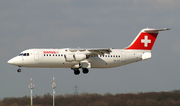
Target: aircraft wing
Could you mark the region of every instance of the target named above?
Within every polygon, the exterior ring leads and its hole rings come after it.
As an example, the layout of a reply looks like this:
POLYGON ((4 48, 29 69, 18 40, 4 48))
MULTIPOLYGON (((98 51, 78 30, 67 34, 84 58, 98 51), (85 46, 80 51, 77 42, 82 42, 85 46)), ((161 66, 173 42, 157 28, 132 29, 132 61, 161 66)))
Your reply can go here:
POLYGON ((110 52, 112 52, 110 48, 106 49, 86 49, 90 52, 92 52, 89 54, 94 55, 92 54, 97 55, 104 55, 106 52, 106 54, 110 54, 110 52))
POLYGON ((87 51, 91 52, 86 54, 95 55, 104 55, 106 52, 106 54, 110 54, 110 52, 112 52, 111 48, 99 48, 95 49, 97 48, 89 49, 83 49, 80 48, 76 49, 69 49, 69 51, 74 52, 79 51, 83 52, 81 51, 87 51))

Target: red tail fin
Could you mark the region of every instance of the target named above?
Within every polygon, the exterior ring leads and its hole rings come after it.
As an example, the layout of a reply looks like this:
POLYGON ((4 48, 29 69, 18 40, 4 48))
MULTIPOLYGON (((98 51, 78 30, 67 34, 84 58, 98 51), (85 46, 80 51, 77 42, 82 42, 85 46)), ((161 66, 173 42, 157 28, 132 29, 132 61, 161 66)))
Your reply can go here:
POLYGON ((141 50, 151 50, 154 44, 157 37, 159 31, 162 31, 169 30, 168 28, 160 29, 150 29, 149 28, 145 29, 141 30, 141 31, 138 35, 134 40, 126 49, 130 49, 141 50))

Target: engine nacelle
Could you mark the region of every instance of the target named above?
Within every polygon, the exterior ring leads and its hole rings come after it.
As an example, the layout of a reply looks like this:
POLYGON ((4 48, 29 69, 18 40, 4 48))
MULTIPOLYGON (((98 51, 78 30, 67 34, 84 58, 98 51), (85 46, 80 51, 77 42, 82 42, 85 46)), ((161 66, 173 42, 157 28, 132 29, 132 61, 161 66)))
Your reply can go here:
POLYGON ((66 54, 68 55, 64 55, 66 61, 69 62, 75 61, 79 62, 88 58, 87 57, 85 54, 66 54))
POLYGON ((75 61, 78 61, 79 62, 88 58, 87 57, 85 54, 75 54, 74 57, 75 61))
POLYGON ((66 61, 69 62, 75 61, 74 56, 73 54, 66 54, 68 55, 64 55, 66 61))

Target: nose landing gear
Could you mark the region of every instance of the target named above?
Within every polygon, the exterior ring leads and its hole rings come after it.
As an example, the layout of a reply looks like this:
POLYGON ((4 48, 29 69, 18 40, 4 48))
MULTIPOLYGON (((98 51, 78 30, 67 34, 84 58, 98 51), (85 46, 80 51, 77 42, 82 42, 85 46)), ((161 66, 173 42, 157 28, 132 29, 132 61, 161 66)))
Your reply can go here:
POLYGON ((19 73, 23 70, 20 69, 20 66, 18 70, 17 68, 17 72, 19 73))

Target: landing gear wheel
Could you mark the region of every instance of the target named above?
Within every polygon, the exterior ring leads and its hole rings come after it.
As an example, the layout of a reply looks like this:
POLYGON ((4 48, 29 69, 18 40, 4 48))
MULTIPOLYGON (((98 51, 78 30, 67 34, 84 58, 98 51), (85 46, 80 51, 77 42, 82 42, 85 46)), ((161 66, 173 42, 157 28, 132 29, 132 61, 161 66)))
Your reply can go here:
POLYGON ((20 73, 20 72, 23 70, 19 69, 16 71, 20 73))
POLYGON ((86 74, 90 71, 86 68, 83 68, 82 70, 84 74, 86 74))
POLYGON ((74 69, 74 73, 75 75, 79 75, 80 73, 79 69, 74 69))

